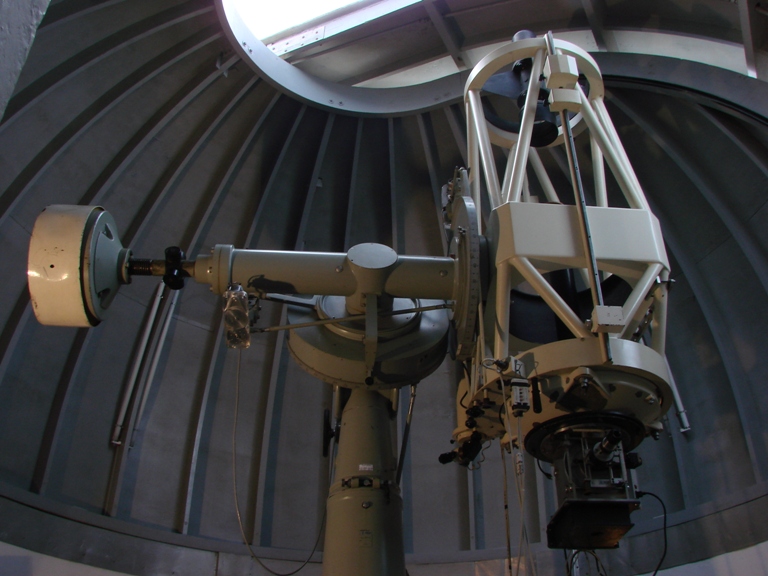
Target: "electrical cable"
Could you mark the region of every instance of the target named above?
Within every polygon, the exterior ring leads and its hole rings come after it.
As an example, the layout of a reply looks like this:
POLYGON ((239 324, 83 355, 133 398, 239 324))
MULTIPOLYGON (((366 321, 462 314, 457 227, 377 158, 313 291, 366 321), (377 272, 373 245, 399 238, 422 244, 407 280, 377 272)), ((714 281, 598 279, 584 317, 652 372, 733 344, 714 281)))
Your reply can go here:
POLYGON ((256 555, 247 539, 243 525, 239 503, 237 485, 237 456, 236 445, 239 402, 240 376, 240 368, 242 353, 242 349, 238 349, 238 354, 236 372, 235 399, 232 440, 232 462, 233 488, 235 504, 235 509, 239 527, 243 542, 246 546, 252 558, 265 570, 275 576, 291 576, 297 573, 307 566, 318 547, 325 524, 326 516, 326 512, 324 512, 319 532, 313 548, 306 560, 296 569, 290 572, 283 573, 274 571, 263 563, 263 561, 256 555))
POLYGON ((547 479, 552 480, 553 478, 552 474, 545 471, 543 469, 541 465, 541 460, 537 459, 536 458, 537 466, 542 473, 547 479))
POLYGON ((536 576, 536 571, 534 563, 534 556, 531 547, 525 519, 524 504, 525 499, 524 478, 524 455, 522 449, 522 419, 518 415, 517 420, 518 435, 517 436, 517 455, 519 458, 519 470, 516 470, 516 484, 520 506, 521 522, 521 537, 526 548, 526 558, 530 565, 530 572, 532 576, 536 576))
POLYGON ((413 410, 415 402, 416 392, 416 385, 411 385, 409 405, 404 428, 401 447, 399 455, 395 483, 399 486, 402 475, 408 443, 412 418, 413 410))
POLYGON ((468 364, 468 362, 461 362, 461 364, 466 375, 468 379, 468 381, 471 381, 471 373, 470 368, 468 364))
POLYGON ((578 555, 578 554, 582 552, 579 550, 575 550, 571 555, 568 561, 568 567, 567 571, 570 576, 573 576, 575 565, 575 561, 578 555))
POLYGON ((652 575, 652 576, 656 576, 665 558, 667 551, 667 509, 662 499, 655 494, 647 491, 637 491, 636 494, 639 498, 647 495, 653 497, 661 504, 663 512, 663 551, 660 559, 652 575))
POLYGON ((565 549, 563 549, 566 565, 566 576, 574 576, 575 564, 579 554, 585 554, 587 572, 590 573, 589 556, 594 558, 598 576, 608 576, 607 571, 601 560, 594 550, 582 549, 574 550, 569 558, 565 549))
POLYGON ((507 550, 508 572, 508 576, 511 576, 512 570, 511 536, 511 532, 509 524, 508 490, 507 470, 504 447, 499 442, 503 474, 503 495, 504 511, 506 538, 507 550))
POLYGON ((603 565, 601 560, 595 551, 596 550, 588 550, 587 552, 592 556, 593 556, 595 560, 598 573, 599 576, 608 576, 607 571, 603 565))
POLYGON ((476 456, 475 461, 472 462, 467 466, 468 470, 472 471, 480 469, 482 464, 485 460, 485 452, 491 445, 493 441, 489 440, 485 443, 484 443, 478 456, 476 456))
MULTIPOLYGON (((522 465, 522 454, 520 450, 522 439, 521 422, 518 417, 518 423, 516 459, 515 481, 520 513, 521 527, 516 572, 516 576, 519 576, 520 565, 523 557, 523 543, 527 550, 526 559, 530 560, 531 574, 535 576, 535 569, 526 527, 524 508, 524 488, 522 476, 523 472, 522 465)), ((506 432, 510 442, 510 446, 513 446, 512 437, 512 433, 509 422, 509 416, 508 412, 504 422, 506 432)), ((501 383, 503 405, 506 413, 507 402, 506 391, 506 386, 502 378, 501 383)), ((501 371, 493 359, 484 359, 483 365, 493 366, 501 376, 501 371)))

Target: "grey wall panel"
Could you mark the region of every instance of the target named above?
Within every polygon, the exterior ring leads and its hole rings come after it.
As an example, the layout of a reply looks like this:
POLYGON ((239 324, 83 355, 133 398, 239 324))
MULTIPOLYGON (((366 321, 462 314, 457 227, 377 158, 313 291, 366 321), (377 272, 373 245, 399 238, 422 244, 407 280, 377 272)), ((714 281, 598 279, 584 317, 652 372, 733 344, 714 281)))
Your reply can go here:
POLYGON ((28 488, 31 484, 36 458, 45 428, 49 410, 54 398, 59 380, 62 376, 62 368, 67 359, 70 346, 75 336, 76 329, 63 329, 58 333, 51 333, 35 323, 26 323, 24 333, 19 337, 26 345, 17 348, 9 364, 9 372, 0 384, 0 402, 2 434, 2 468, 4 480, 20 487, 28 488), (46 361, 46 356, 51 358, 50 362, 46 361))
POLYGON ((136 42, 147 35, 163 31, 157 26, 162 22, 174 21, 164 14, 171 12, 177 20, 183 14, 193 12, 189 8, 190 4, 182 2, 166 2, 160 3, 143 0, 136 2, 115 2, 89 13, 82 11, 77 17, 77 27, 52 21, 57 11, 52 5, 39 29, 36 37, 34 57, 25 68, 16 88, 17 94, 42 77, 71 60, 84 64, 104 53, 104 41, 111 39, 120 39, 124 44, 136 42), (95 44, 102 44, 101 50, 87 58, 89 52, 95 44))
POLYGON ((340 252, 344 250, 346 222, 348 209, 354 157, 355 141, 358 120, 348 116, 338 116, 334 118, 330 141, 316 184, 317 188, 311 209, 312 216, 308 221, 304 241, 304 248, 308 250, 340 252))
POLYGON ((120 395, 127 379, 133 355, 133 346, 138 335, 145 312, 143 304, 119 295, 109 321, 97 328, 82 354, 82 365, 70 383, 66 408, 62 415, 59 434, 53 445, 47 481, 47 492, 51 497, 75 503, 97 512, 102 510, 114 451, 109 442, 114 424, 120 395))
POLYGON ((455 392, 458 381, 456 371, 447 359, 435 373, 420 383, 411 432, 411 476, 413 484, 410 490, 413 519, 413 537, 414 553, 443 552, 470 549, 468 508, 470 504, 466 478, 468 472, 462 467, 441 465, 437 458, 439 454, 450 449, 449 439, 455 425, 455 392))
MULTIPOLYGON (((427 155, 433 153, 434 140, 431 128, 426 129, 430 134, 422 134, 423 121, 414 116, 393 120, 394 156, 394 194, 397 211, 397 223, 401 240, 399 249, 402 253, 411 254, 444 255, 444 250, 442 241, 441 212, 436 209, 434 190, 439 181, 432 182, 431 170, 427 168, 427 155)), ((445 175, 446 182, 453 174, 445 175)))
POLYGON ((291 360, 283 366, 284 376, 281 380, 282 393, 278 436, 273 441, 278 442, 274 487, 274 492, 264 496, 274 500, 271 527, 271 546, 291 549, 312 550, 324 518, 324 505, 329 485, 328 480, 329 460, 322 457, 322 441, 321 437, 323 410, 330 408, 330 387, 306 374, 291 360))
MULTIPOLYGON (((35 537, 19 535, 44 517, 37 514, 7 537, 39 550, 136 573, 212 573, 215 555, 195 548, 235 551, 219 568, 260 573, 244 556, 232 496, 232 424, 238 403, 237 480, 246 534, 265 554, 295 560, 309 553, 322 522, 328 464, 319 447, 322 410, 330 404, 330 387, 303 373, 291 359, 282 334, 259 334, 241 357, 239 401, 235 400, 238 354, 223 347, 220 331, 220 300, 203 285, 188 285, 175 304, 162 304, 171 321, 140 419, 138 396, 128 412, 137 429, 131 449, 108 444, 119 403, 131 371, 156 282, 139 278, 120 292, 108 321, 89 333, 38 326, 31 315, 25 286, 26 248, 34 218, 47 203, 99 201, 115 215, 122 235, 140 257, 158 257, 169 244, 201 252, 218 242, 250 247, 340 251, 359 242, 382 242, 405 254, 443 254, 439 188, 464 161, 463 110, 460 103, 419 115, 376 119, 337 115, 285 98, 232 57, 208 2, 126 0, 96 4, 64 0, 41 29, 0 132, 0 238, 6 255, 0 301, 0 491, 24 493, 42 508, 110 529, 82 556, 76 550, 101 527, 58 538, 46 528, 35 537), (149 544, 137 559, 134 536, 140 532, 149 544), (103 550, 106 545, 126 554, 121 560, 103 550)), ((669 88, 641 90, 613 85, 607 98, 627 150, 667 233, 676 285, 671 294, 669 357, 694 429, 683 435, 674 429, 639 447, 646 464, 638 470, 641 488, 659 493, 667 502, 676 543, 703 534, 712 539, 711 551, 727 550, 761 537, 757 517, 744 505, 740 522, 722 524, 735 534, 716 536, 719 515, 760 495, 766 473, 765 363, 762 345, 766 311, 766 230, 768 134, 764 123, 717 100, 708 108, 669 88)), ((505 553, 499 447, 490 445, 478 472, 438 464, 455 424, 455 391, 460 371, 448 360, 419 386, 403 485, 407 549, 421 559, 501 558, 505 553)), ((629 570, 648 570, 659 539, 658 510, 645 500, 633 535, 612 559, 629 570)), ((682 14, 728 38, 734 22, 732 4, 711 2, 694 14, 655 3, 658 17, 638 25, 652 30, 683 29, 682 14)), ((498 4, 502 14, 526 15, 527 26, 586 27, 583 9, 567 2, 498 4)), ((508 21, 456 1, 445 3, 463 22, 465 37, 510 33, 508 21)), ((530 527, 535 542, 552 510, 551 485, 529 461, 526 491, 542 500, 530 527)), ((570 198, 561 152, 541 153, 565 199, 570 198)), ((513 551, 517 550, 519 519, 511 463, 507 458, 513 551)), ((607 2, 608 22, 642 17, 642 7, 607 2)), ((282 306, 263 302, 261 326, 284 322, 282 306)), ((585 138, 579 138, 579 157, 588 189, 592 180, 585 138)), ((706 553, 681 545, 669 562, 684 562, 706 553)), ((139 380, 143 383, 160 334, 156 328, 139 380)), ((609 176, 612 198, 619 189, 609 176)), ((500 169, 507 160, 496 150, 500 169)))
POLYGON ((391 223, 391 205, 388 158, 388 131, 386 119, 364 119, 362 123, 358 148, 356 152, 351 188, 347 228, 347 247, 366 242, 375 242, 391 245, 392 232, 391 223))

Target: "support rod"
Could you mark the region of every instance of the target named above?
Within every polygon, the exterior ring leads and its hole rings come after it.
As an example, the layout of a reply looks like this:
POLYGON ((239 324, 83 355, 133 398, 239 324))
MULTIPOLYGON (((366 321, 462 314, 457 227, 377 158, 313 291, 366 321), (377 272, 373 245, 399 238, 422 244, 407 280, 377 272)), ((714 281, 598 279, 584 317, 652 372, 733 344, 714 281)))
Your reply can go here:
MULTIPOLYGON (((569 165, 570 175, 575 197, 577 211, 579 218, 580 234, 584 252, 587 257, 587 269, 591 295, 594 309, 604 305, 600 282, 599 273, 588 220, 585 196, 579 168, 575 143, 568 116, 568 109, 563 109, 560 113, 561 124, 565 137, 565 146, 569 165)), ((603 361, 608 363, 612 361, 609 338, 606 333, 598 333, 602 346, 603 361)), ((546 36, 548 50, 553 57, 555 53, 554 39, 550 31, 546 36)))
POLYGON ((396 483, 399 487, 401 481, 405 457, 409 436, 413 410, 416 396, 416 386, 411 384, 410 398, 408 410, 406 418, 399 458, 396 476, 396 483))
POLYGON ((509 356, 509 324, 511 281, 510 267, 509 262, 505 261, 497 264, 496 289, 495 308, 496 308, 494 348, 494 358, 504 360, 509 356))
POLYGON ((676 411, 681 433, 686 433, 691 430, 691 426, 687 416, 687 412, 685 408, 673 375, 667 358, 665 356, 665 360, 669 375, 669 385, 673 395, 676 411))
MULTIPOLYGON (((466 96, 469 102, 471 116, 474 120, 475 135, 474 141, 479 148, 480 158, 482 162, 482 167, 485 175, 486 183, 492 209, 498 207, 502 202, 499 181, 492 148, 479 91, 475 90, 468 90, 466 96)), ((475 168, 475 164, 470 167, 475 168)))
POLYGON ((530 262, 527 258, 519 257, 511 259, 511 263, 529 283, 555 313, 575 336, 582 339, 593 337, 592 333, 587 329, 582 321, 565 302, 562 298, 530 262))
POLYGON ((561 203, 557 193, 553 185, 539 154, 537 149, 533 148, 529 152, 529 160, 531 165, 544 192, 547 202, 554 203, 561 203))
POLYGON ((144 359, 150 334, 154 326, 157 313, 164 288, 161 282, 157 287, 147 320, 142 333, 126 388, 123 393, 116 423, 111 438, 111 444, 118 445, 122 442, 121 435, 127 412, 138 378, 139 371, 144 359))
MULTIPOLYGON (((256 333, 275 332, 283 330, 291 330, 315 326, 343 323, 353 321, 362 321, 366 320, 366 314, 360 314, 336 318, 326 318, 310 322, 272 326, 255 330, 256 333)), ((416 313, 451 308, 449 304, 439 304, 441 305, 426 306, 379 313, 378 317, 387 317, 399 315, 416 313)))
POLYGON ((529 84, 523 109, 520 131, 514 150, 514 159, 510 184, 510 188, 502 191, 504 201, 519 202, 527 165, 534 122, 540 86, 539 79, 542 72, 544 59, 544 50, 539 50, 534 57, 529 84))

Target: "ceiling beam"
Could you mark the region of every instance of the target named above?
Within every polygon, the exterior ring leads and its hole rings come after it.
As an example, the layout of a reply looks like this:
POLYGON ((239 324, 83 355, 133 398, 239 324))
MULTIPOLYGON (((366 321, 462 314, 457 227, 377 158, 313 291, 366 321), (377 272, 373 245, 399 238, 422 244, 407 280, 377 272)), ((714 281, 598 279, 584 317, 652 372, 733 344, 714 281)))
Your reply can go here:
POLYGON ((425 0, 422 4, 446 48, 453 60, 459 70, 464 70, 474 65, 468 61, 467 56, 461 49, 464 39, 463 34, 454 20, 449 21, 444 17, 449 11, 442 0, 425 0))
POLYGON ((431 52, 418 52, 406 58, 397 60, 384 62, 379 66, 375 68, 360 71, 353 75, 338 80, 338 84, 353 86, 360 83, 389 74, 404 70, 423 63, 433 58, 438 58, 442 55, 436 51, 431 52))
POLYGON ((606 8, 604 0, 581 0, 582 6, 599 50, 604 51, 617 51, 617 46, 614 38, 612 32, 608 31, 604 27, 606 8))
POLYGON ((510 4, 516 0, 498 0, 489 3, 475 6, 471 6, 454 10, 443 14, 444 17, 449 18, 454 18, 468 14, 495 8, 501 5, 510 4))
POLYGON ((754 0, 738 0, 740 24, 747 68, 749 75, 759 79, 768 80, 768 55, 765 51, 766 40, 768 40, 768 11, 754 0))

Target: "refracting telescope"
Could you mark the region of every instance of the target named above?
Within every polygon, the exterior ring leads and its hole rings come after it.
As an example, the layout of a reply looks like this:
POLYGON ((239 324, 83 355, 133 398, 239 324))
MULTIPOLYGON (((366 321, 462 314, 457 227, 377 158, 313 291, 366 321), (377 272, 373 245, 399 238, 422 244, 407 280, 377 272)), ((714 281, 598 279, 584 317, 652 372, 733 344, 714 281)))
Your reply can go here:
POLYGON ((89 327, 107 318, 117 291, 138 276, 161 276, 170 289, 181 289, 188 280, 210 285, 211 291, 225 299, 223 319, 229 346, 246 348, 254 332, 289 330, 288 347, 300 367, 324 382, 349 391, 340 422, 326 432, 326 445, 333 435, 338 442, 334 477, 329 490, 323 574, 405 575, 400 482, 404 444, 399 454, 393 449, 391 415, 399 388, 417 383, 442 364, 448 351, 463 367, 464 376, 457 391, 457 425, 452 438, 456 447, 439 459, 470 466, 486 442, 492 439, 554 465, 559 506, 548 527, 549 547, 585 549, 615 546, 631 526, 628 514, 638 507, 631 470, 641 462, 633 451, 647 435, 659 432, 663 415, 679 399, 664 357, 669 266, 658 222, 652 214, 603 103, 603 81, 593 59, 584 50, 564 41, 524 34, 485 57, 473 70, 465 87, 469 166, 457 170, 443 192, 448 251, 443 257, 401 255, 383 244, 360 244, 343 253, 242 250, 223 244, 190 259, 177 247, 166 248, 163 259, 140 259, 121 244, 114 219, 101 207, 53 205, 37 218, 30 243, 28 283, 37 320, 46 325, 89 327), (538 153, 543 148, 565 147, 573 187, 557 192, 538 153), (574 133, 589 132, 594 189, 589 205, 578 167, 574 133), (266 297, 288 305, 287 325, 258 328, 258 300, 266 297), (520 108, 517 120, 506 120, 494 109, 494 99, 510 100, 520 108), (620 192, 609 199, 605 165, 613 174, 620 192), (501 150, 509 158, 500 181, 495 152, 501 150))

